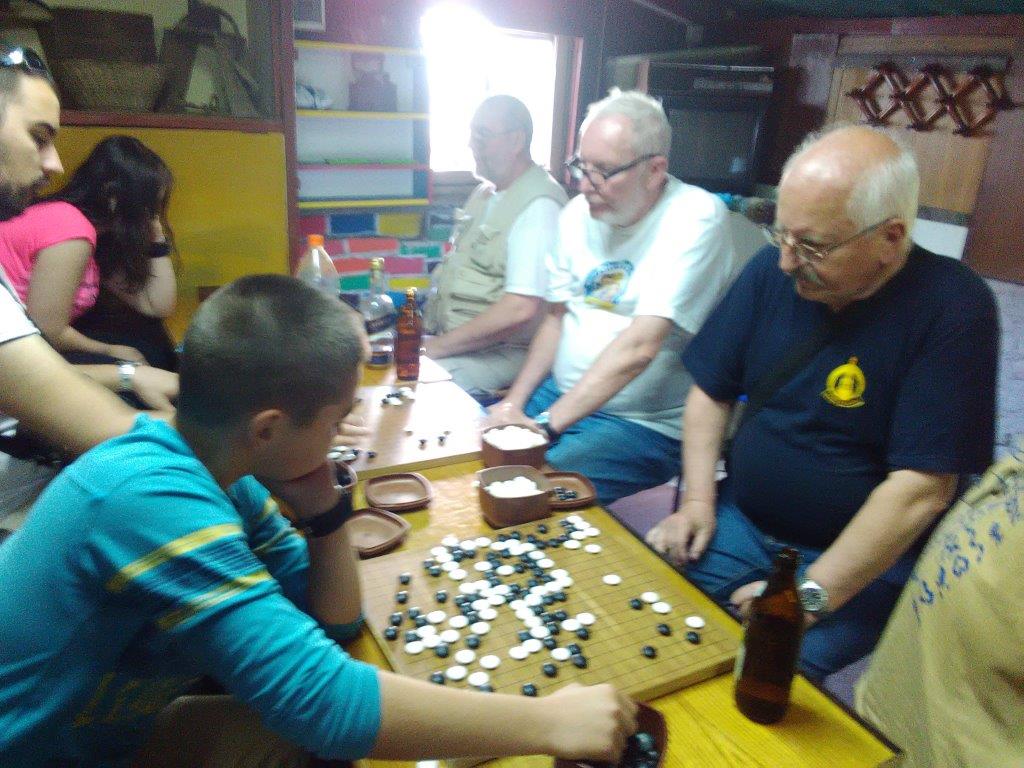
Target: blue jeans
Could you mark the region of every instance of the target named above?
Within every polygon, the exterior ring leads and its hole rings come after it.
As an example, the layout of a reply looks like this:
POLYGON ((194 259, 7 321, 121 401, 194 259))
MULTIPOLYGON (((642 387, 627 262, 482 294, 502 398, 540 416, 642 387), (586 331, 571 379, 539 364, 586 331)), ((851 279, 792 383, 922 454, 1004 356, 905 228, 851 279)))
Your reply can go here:
MULTIPOLYGON (((806 676, 817 681, 871 652, 912 569, 917 553, 910 552, 838 610, 814 624, 804 635, 799 665, 806 676)), ((715 534, 704 555, 696 562, 685 568, 685 575, 721 605, 728 608, 730 595, 741 585, 768 578, 775 554, 785 546, 792 546, 800 552, 801 562, 798 578, 822 554, 821 550, 780 541, 760 531, 739 509, 733 500, 727 480, 720 485, 715 534)))
MULTIPOLYGON (((623 418, 598 411, 570 426, 548 450, 546 456, 548 464, 557 470, 577 472, 587 477, 594 484, 600 504, 607 505, 618 499, 666 482, 678 474, 680 465, 680 442, 623 418)), ((524 410, 531 418, 546 410, 563 395, 549 376, 535 391, 524 410)))

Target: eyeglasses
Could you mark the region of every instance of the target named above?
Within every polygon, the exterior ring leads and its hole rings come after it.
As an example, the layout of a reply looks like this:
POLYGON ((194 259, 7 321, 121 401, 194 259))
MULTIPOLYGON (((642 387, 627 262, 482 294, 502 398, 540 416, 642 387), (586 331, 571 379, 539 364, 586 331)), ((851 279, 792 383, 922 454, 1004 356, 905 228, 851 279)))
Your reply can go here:
POLYGON ((38 74, 50 79, 51 75, 45 63, 39 54, 31 48, 25 47, 17 47, 9 50, 0 57, 0 68, 16 68, 32 74, 38 74))
POLYGON ((565 166, 574 182, 578 183, 586 178, 596 189, 609 181, 613 177, 634 168, 642 162, 660 156, 658 153, 640 155, 631 162, 607 171, 603 171, 585 164, 578 155, 573 156, 570 160, 566 161, 565 166))
POLYGON ((506 135, 521 129, 513 128, 508 130, 496 131, 492 131, 488 129, 471 129, 470 136, 470 142, 477 141, 483 143, 487 142, 499 136, 506 135))
POLYGON ((761 226, 762 231, 770 243, 781 249, 783 246, 791 248, 798 259, 804 263, 813 264, 819 264, 825 261, 830 254, 842 247, 890 222, 895 217, 889 217, 859 231, 850 237, 837 243, 823 246, 811 244, 797 238, 790 233, 777 227, 761 226))

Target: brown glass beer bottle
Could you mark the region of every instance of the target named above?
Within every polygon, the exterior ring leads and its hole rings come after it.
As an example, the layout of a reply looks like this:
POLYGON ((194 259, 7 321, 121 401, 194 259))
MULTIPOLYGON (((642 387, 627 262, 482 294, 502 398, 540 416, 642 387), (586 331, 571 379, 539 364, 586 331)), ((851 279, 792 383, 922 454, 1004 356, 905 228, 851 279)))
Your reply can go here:
POLYGON ((776 722, 782 718, 788 708, 791 685, 797 663, 804 627, 804 614, 798 595, 795 577, 799 554, 795 549, 785 548, 776 557, 764 593, 753 600, 745 626, 744 639, 737 657, 735 672, 735 701, 740 711, 753 721, 766 724, 776 722))
POLYGON ((422 319, 416 303, 416 288, 407 288, 405 302, 401 308, 396 325, 395 359, 398 379, 404 381, 415 381, 419 378, 420 351, 422 340, 422 319))

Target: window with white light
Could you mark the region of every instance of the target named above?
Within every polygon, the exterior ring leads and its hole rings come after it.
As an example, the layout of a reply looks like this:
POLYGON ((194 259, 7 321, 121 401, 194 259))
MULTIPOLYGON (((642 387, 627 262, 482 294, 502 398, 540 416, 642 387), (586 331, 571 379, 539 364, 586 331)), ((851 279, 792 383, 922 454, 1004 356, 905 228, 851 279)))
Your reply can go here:
POLYGON ((536 162, 547 166, 551 152, 556 73, 556 46, 554 37, 498 29, 474 9, 452 3, 442 3, 427 10, 421 20, 421 35, 426 56, 430 111, 430 164, 433 171, 472 171, 475 165, 468 145, 470 121, 479 104, 487 97, 498 94, 508 94, 520 99, 530 111, 534 126, 531 154, 536 162))

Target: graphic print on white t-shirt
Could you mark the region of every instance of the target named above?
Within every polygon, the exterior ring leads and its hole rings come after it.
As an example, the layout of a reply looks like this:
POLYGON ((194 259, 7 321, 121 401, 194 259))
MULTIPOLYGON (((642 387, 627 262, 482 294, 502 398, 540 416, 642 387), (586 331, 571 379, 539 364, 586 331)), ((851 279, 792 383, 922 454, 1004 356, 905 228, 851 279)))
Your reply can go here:
POLYGON ((592 269, 584 281, 584 301, 588 304, 604 309, 612 310, 616 308, 627 289, 634 270, 634 264, 628 260, 605 262, 592 269))

